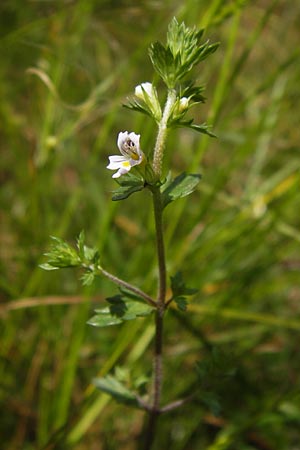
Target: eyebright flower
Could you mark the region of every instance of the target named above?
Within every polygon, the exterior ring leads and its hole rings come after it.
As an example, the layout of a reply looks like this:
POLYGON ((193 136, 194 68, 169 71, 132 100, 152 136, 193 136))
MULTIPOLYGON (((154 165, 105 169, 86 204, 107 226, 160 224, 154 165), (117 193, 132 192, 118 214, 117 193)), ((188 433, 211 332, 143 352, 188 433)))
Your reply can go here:
POLYGON ((120 132, 118 136, 117 143, 118 147, 122 156, 117 155, 109 156, 109 165, 106 167, 111 170, 118 170, 111 178, 118 178, 123 175, 129 172, 131 168, 142 163, 146 157, 140 148, 140 135, 138 135, 133 132, 128 133, 127 131, 123 132, 120 132))

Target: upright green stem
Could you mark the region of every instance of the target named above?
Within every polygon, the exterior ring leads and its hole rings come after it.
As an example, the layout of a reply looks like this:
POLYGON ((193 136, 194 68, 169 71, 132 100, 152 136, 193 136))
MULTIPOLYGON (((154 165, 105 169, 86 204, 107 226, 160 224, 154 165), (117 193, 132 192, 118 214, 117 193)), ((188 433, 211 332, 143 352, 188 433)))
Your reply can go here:
POLYGON ((173 107, 176 100, 176 91, 173 89, 169 89, 167 99, 162 117, 159 127, 155 146, 153 160, 153 168, 154 172, 158 179, 160 179, 162 170, 163 153, 165 145, 167 132, 167 126, 170 115, 173 107))
POLYGON ((162 352, 163 330, 163 317, 165 308, 166 292, 166 267, 162 216, 162 206, 160 189, 156 188, 153 192, 153 200, 155 221, 158 264, 158 274, 159 276, 158 287, 157 306, 155 323, 156 327, 155 342, 154 365, 154 384, 153 407, 154 410, 158 410, 160 401, 162 380, 162 352))
MULTIPOLYGON (((156 242, 158 265, 158 289, 155 320, 155 338, 153 364, 153 393, 152 404, 149 413, 149 419, 145 433, 144 442, 144 450, 150 450, 154 439, 157 418, 160 413, 160 403, 162 386, 163 372, 162 368, 163 348, 163 321, 166 304, 166 266, 162 217, 163 209, 160 188, 159 186, 150 186, 153 196, 154 216, 155 220, 156 242)), ((176 99, 176 91, 173 89, 169 89, 167 99, 162 117, 160 122, 154 151, 153 162, 153 170, 157 180, 161 180, 163 156, 167 133, 168 122, 176 99)))
POLYGON ((153 197, 154 215, 155 221, 156 237, 156 241, 158 264, 158 290, 157 301, 159 306, 163 305, 165 301, 166 287, 166 270, 165 255, 164 240, 163 231, 162 214, 163 210, 161 198, 161 193, 159 187, 155 187, 152 191, 153 197))
POLYGON ((158 285, 157 306, 155 318, 155 338, 153 364, 153 397, 151 409, 149 413, 149 419, 145 435, 145 445, 144 450, 150 450, 154 439, 157 419, 159 414, 163 374, 162 366, 163 348, 163 319, 166 303, 166 267, 164 241, 163 233, 162 212, 163 210, 161 200, 161 195, 159 187, 152 188, 154 211, 156 234, 156 240, 158 263, 158 285))

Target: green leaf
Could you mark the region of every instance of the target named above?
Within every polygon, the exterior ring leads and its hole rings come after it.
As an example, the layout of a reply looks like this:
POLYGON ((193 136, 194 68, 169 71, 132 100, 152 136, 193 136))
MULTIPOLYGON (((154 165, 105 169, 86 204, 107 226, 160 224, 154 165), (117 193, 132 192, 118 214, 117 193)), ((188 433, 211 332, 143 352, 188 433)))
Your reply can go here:
POLYGON ((185 126, 190 128, 196 131, 214 138, 218 137, 215 134, 210 131, 211 126, 208 125, 204 123, 200 125, 195 124, 193 123, 189 123, 187 124, 183 122, 184 123, 180 123, 176 126, 185 126))
POLYGON ((194 28, 189 28, 185 26, 184 22, 179 24, 175 16, 170 23, 168 27, 167 38, 167 43, 174 57, 180 53, 182 63, 191 58, 191 53, 197 49, 198 43, 204 33, 203 29, 198 31, 194 28))
POLYGON ((101 310, 101 314, 98 314, 92 317, 87 323, 88 324, 97 327, 105 327, 120 324, 122 323, 122 320, 116 317, 111 316, 109 308, 106 308, 106 310, 104 309, 101 310))
POLYGON ((85 286, 90 286, 93 282, 95 278, 95 272, 89 270, 85 272, 81 277, 82 284, 85 286))
POLYGON ((198 290, 197 289, 189 288, 186 285, 183 279, 182 274, 181 272, 176 272, 175 276, 171 277, 171 287, 173 295, 172 299, 174 300, 177 306, 180 311, 186 311, 188 303, 185 297, 191 295, 195 294, 198 290))
POLYGON ((197 63, 204 60, 205 59, 210 55, 214 53, 218 48, 220 44, 219 42, 212 44, 208 45, 209 40, 206 43, 201 46, 198 50, 197 55, 197 63))
POLYGON ((193 66, 199 62, 199 57, 200 49, 206 45, 204 44, 199 48, 199 42, 204 30, 197 31, 195 28, 186 27, 184 23, 179 24, 174 17, 169 26, 167 36, 167 43, 173 56, 177 62, 176 67, 177 71, 176 76, 177 80, 183 78, 187 72, 191 70, 193 66))
POLYGON ((175 127, 181 127, 190 128, 194 130, 203 134, 205 134, 215 138, 217 137, 215 134, 210 131, 211 126, 205 123, 198 125, 193 123, 193 119, 188 120, 184 121, 185 120, 172 120, 168 123, 168 127, 172 126, 175 127))
POLYGON ((121 187, 115 191, 114 190, 114 194, 112 198, 113 201, 118 201, 123 200, 127 198, 134 193, 140 191, 144 188, 144 185, 137 185, 139 186, 125 187, 121 187))
POLYGON ((144 317, 150 314, 154 309, 150 306, 144 302, 138 302, 134 300, 124 298, 122 295, 119 294, 114 296, 107 299, 109 306, 104 308, 95 310, 96 315, 91 318, 87 323, 94 326, 103 327, 113 325, 120 324, 125 321, 133 320, 139 317, 144 317))
POLYGON ((44 253, 48 260, 46 264, 42 264, 40 267, 45 270, 51 270, 50 266, 54 269, 62 268, 77 267, 81 265, 81 260, 79 255, 78 255, 76 250, 67 243, 61 239, 56 237, 51 237, 53 243, 50 248, 50 252, 44 253))
POLYGON ((152 113, 147 106, 147 105, 144 106, 140 104, 137 100, 130 100, 127 104, 123 104, 122 106, 128 109, 137 111, 142 113, 148 116, 153 117, 153 115, 152 113))
POLYGON ((45 264, 40 264, 39 267, 44 270, 48 271, 57 270, 59 269, 59 267, 55 267, 47 263, 43 263, 45 264))
POLYGON ((109 308, 112 315, 121 318, 123 321, 132 320, 138 317, 148 316, 153 310, 153 308, 144 302, 137 302, 136 300, 126 299, 121 295, 117 295, 106 300, 111 304, 109 308))
POLYGON ((118 380, 114 377, 110 375, 105 376, 107 377, 101 378, 97 378, 93 380, 93 383, 97 388, 113 397, 117 402, 131 406, 138 407, 140 406, 135 393, 131 391, 126 387, 118 380))
POLYGON ((99 253, 97 249, 89 247, 85 245, 84 246, 83 251, 84 255, 84 259, 86 262, 93 263, 98 263, 99 261, 99 253))
POLYGON ((188 295, 192 295, 198 292, 198 289, 190 288, 187 287, 183 279, 182 274, 181 272, 176 272, 175 276, 171 277, 171 288, 174 296, 179 296, 179 297, 188 295))
POLYGON ((185 97, 189 98, 189 101, 195 104, 196 103, 205 103, 206 98, 201 93, 205 90, 204 86, 195 86, 193 81, 188 81, 183 83, 180 87, 180 98, 185 97))
POLYGON ((104 327, 108 327, 112 325, 118 325, 123 322, 122 320, 117 317, 112 317, 108 308, 101 310, 101 314, 97 314, 89 319, 87 323, 88 325, 92 325, 93 327, 97 327, 101 328, 104 327))
POLYGON ((175 200, 186 196, 192 193, 196 188, 201 178, 201 174, 189 174, 183 173, 178 176, 172 181, 163 185, 162 196, 162 202, 164 208, 170 203, 175 200))
POLYGON ((84 249, 85 235, 84 230, 82 230, 79 235, 77 241, 77 246, 79 253, 80 256, 83 260, 84 256, 84 249))
POLYGON ((127 310, 127 306, 125 302, 120 294, 119 294, 112 297, 110 297, 106 299, 109 304, 110 304, 109 308, 111 315, 121 318, 125 315, 127 310))
POLYGON ((100 256, 98 250, 94 248, 89 247, 85 245, 85 235, 84 231, 81 231, 79 236, 77 240, 77 246, 79 255, 82 262, 92 264, 99 264, 100 256))
POLYGON ((175 61, 171 52, 169 48, 165 48, 160 42, 156 42, 150 45, 149 51, 149 55, 155 70, 156 70, 166 84, 169 88, 173 88, 176 81, 175 74, 176 76, 175 61))
POLYGON ((187 301, 185 297, 178 296, 180 297, 174 297, 173 301, 174 300, 179 310, 185 312, 187 309, 188 302, 187 301))
POLYGON ((127 198, 134 193, 143 190, 145 186, 144 185, 144 180, 136 176, 131 174, 128 174, 123 176, 119 179, 117 181, 120 186, 117 190, 114 191, 112 198, 113 201, 116 201, 123 200, 127 198))

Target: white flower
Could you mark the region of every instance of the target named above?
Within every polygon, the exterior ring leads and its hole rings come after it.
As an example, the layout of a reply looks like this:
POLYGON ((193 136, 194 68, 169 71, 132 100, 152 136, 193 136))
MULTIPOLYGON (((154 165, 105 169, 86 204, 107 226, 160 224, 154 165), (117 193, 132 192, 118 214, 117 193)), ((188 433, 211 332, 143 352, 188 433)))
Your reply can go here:
POLYGON ((156 89, 150 82, 145 82, 135 87, 135 96, 144 102, 148 107, 152 114, 154 118, 158 121, 161 119, 162 113, 156 89))
POLYGON ((143 100, 144 100, 144 90, 150 98, 152 97, 154 93, 154 89, 152 84, 149 82, 145 82, 135 87, 135 95, 139 98, 143 100))
POLYGON ((122 156, 118 155, 109 156, 109 165, 106 167, 111 170, 118 170, 112 177, 117 178, 129 172, 131 168, 142 163, 145 157, 144 154, 140 148, 140 135, 138 135, 133 132, 128 133, 127 131, 123 132, 120 132, 118 136, 117 143, 122 156))

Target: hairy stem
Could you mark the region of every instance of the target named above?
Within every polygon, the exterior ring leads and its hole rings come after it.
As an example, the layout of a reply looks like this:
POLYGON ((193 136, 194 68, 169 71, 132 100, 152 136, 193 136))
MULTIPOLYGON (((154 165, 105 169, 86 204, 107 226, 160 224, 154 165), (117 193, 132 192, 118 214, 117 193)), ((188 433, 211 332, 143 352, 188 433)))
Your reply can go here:
POLYGON ((156 237, 156 241, 158 264, 158 294, 157 299, 158 307, 164 307, 165 303, 166 291, 166 270, 165 251, 164 244, 163 227, 162 216, 163 208, 162 204, 161 193, 159 187, 154 187, 156 188, 152 188, 154 211, 155 223, 156 237))
MULTIPOLYGON (((156 244, 158 264, 158 289, 155 318, 155 336, 153 366, 153 390, 152 403, 149 412, 148 423, 145 431, 144 440, 144 450, 150 450, 155 436, 155 430, 158 417, 160 413, 160 405, 163 375, 163 324, 164 312, 166 308, 166 266, 162 216, 163 210, 160 187, 151 185, 150 189, 153 195, 154 216, 155 220, 156 240, 156 244)), ((169 89, 167 99, 159 126, 153 157, 153 169, 156 179, 160 180, 162 172, 162 167, 164 150, 167 134, 168 123, 176 98, 176 91, 173 89, 169 89)))
POLYGON ((165 308, 166 292, 166 267, 164 243, 163 232, 161 195, 159 187, 152 188, 155 221, 157 253, 158 261, 158 285, 157 306, 155 318, 155 338, 153 364, 153 396, 152 405, 149 414, 149 418, 145 434, 145 443, 144 450, 150 450, 154 439, 157 419, 160 412, 160 403, 162 386, 163 372, 162 364, 163 354, 163 320, 165 308))
POLYGON ((154 151, 153 162, 153 168, 154 172, 159 180, 161 176, 162 168, 163 154, 166 140, 167 130, 168 121, 172 111, 172 109, 176 100, 176 92, 173 88, 168 91, 168 95, 163 114, 161 121, 159 125, 157 137, 154 151))

